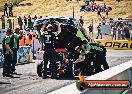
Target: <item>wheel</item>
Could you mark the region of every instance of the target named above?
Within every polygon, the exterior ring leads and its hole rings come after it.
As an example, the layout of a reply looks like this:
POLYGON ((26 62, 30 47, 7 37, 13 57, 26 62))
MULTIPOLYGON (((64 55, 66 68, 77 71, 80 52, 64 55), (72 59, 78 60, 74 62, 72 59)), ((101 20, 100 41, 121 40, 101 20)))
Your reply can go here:
POLYGON ((80 91, 84 91, 87 87, 87 85, 83 82, 78 82, 77 80, 76 85, 77 89, 80 91))
POLYGON ((41 63, 37 64, 37 73, 39 77, 43 77, 42 76, 43 67, 42 69, 43 66, 43 60, 41 63))

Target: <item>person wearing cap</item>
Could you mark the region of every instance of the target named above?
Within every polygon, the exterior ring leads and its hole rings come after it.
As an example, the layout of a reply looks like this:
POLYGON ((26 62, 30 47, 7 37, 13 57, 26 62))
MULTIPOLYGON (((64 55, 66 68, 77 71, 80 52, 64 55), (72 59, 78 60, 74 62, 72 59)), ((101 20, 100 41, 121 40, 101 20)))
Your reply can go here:
POLYGON ((101 44, 97 43, 89 43, 85 41, 83 41, 82 44, 83 45, 76 50, 80 49, 79 50, 80 54, 79 58, 75 61, 75 64, 79 62, 84 62, 82 66, 82 70, 85 71, 85 67, 88 71, 89 75, 92 75, 94 71, 94 73, 96 73, 100 72, 109 68, 108 64, 107 63, 105 55, 106 57, 106 50, 101 44), (90 66, 92 61, 93 61, 94 70, 93 72, 92 66, 90 66), (101 67, 103 64, 103 70, 101 67))
POLYGON ((43 79, 46 79, 47 75, 47 68, 48 60, 50 62, 51 66, 51 78, 53 79, 57 79, 57 73, 56 62, 55 49, 55 45, 56 35, 58 35, 53 33, 57 32, 55 33, 60 33, 61 31, 60 25, 57 21, 56 24, 58 28, 56 29, 59 31, 54 31, 53 28, 54 27, 50 24, 47 25, 47 28, 46 25, 47 23, 48 22, 44 22, 43 28, 44 31, 43 36, 42 43, 44 43, 44 52, 45 50, 43 57, 44 61, 43 74, 43 79), (44 29, 46 27, 46 29, 45 31, 44 29))
POLYGON ((17 52, 19 48, 19 30, 20 32, 19 28, 16 28, 10 39, 11 44, 11 48, 13 52, 12 61, 12 68, 11 72, 12 74, 16 74, 15 69, 16 71, 15 67, 17 62, 17 52))
POLYGON ((3 77, 13 77, 11 74, 11 67, 12 69, 11 65, 12 59, 13 51, 12 51, 10 46, 11 44, 10 38, 12 34, 12 30, 10 29, 8 29, 6 33, 6 35, 2 42, 3 50, 4 57, 3 70, 3 77))

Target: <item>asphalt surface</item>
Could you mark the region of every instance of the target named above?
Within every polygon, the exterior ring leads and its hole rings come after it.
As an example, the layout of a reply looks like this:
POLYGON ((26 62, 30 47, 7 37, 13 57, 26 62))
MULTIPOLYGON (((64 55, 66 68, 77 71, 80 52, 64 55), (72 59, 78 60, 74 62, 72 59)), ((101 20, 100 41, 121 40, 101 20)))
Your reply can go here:
MULTIPOLYGON (((2 77, 2 68, 0 68, 0 94, 46 94, 50 92, 55 90, 72 83, 76 81, 76 79, 69 78, 65 79, 55 80, 49 78, 47 79, 43 79, 37 76, 36 70, 37 64, 37 63, 41 61, 38 60, 35 60, 35 63, 26 64, 24 65, 20 65, 16 67, 16 72, 17 70, 18 75, 14 75, 15 77, 16 78, 2 77)), ((107 53, 107 60, 110 67, 112 67, 120 64, 130 60, 132 59, 132 50, 108 50, 107 53)))

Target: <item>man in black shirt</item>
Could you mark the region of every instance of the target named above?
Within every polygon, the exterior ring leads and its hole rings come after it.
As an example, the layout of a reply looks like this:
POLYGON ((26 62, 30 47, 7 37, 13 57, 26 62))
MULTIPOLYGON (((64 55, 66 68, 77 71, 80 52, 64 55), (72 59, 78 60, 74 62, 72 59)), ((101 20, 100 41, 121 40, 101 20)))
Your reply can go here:
POLYGON ((7 17, 8 15, 7 9, 8 7, 7 3, 5 3, 4 8, 4 17, 6 13, 7 17))
POLYGON ((15 72, 16 68, 15 68, 17 61, 17 52, 19 48, 19 36, 18 35, 20 30, 18 29, 20 28, 16 28, 14 32, 10 38, 10 47, 13 52, 11 65, 12 65, 11 73, 14 74, 18 74, 15 72))
MULTIPOLYGON (((53 33, 59 33, 55 31, 53 31, 53 26, 50 24, 48 24, 47 28, 46 25, 46 24, 45 22, 43 27, 44 29, 46 26, 47 29, 48 30, 44 31, 43 37, 44 49, 44 53, 43 57, 44 61, 44 65, 43 70, 44 68, 43 73, 43 79, 46 79, 47 73, 47 68, 48 60, 50 62, 51 66, 51 77, 52 79, 56 79, 57 77, 56 61, 55 50, 55 43, 56 35, 53 33)), ((56 24, 58 27, 58 31, 61 31, 60 26, 58 22, 56 22, 56 24)))
POLYGON ((88 27, 89 31, 88 29, 89 33, 89 37, 90 37, 89 41, 92 42, 93 40, 92 41, 93 37, 93 25, 91 23, 88 27))
POLYGON ((124 30, 123 31, 125 32, 125 36, 126 40, 130 40, 130 33, 128 25, 127 24, 124 26, 124 30))
POLYGON ((88 26, 89 30, 89 34, 91 32, 93 32, 93 26, 90 24, 89 28, 88 26))
POLYGON ((29 14, 28 19, 28 27, 31 31, 32 27, 32 20, 29 14))
POLYGON ((8 6, 9 10, 9 16, 13 16, 13 6, 11 2, 8 6))
POLYGON ((24 30, 26 30, 27 26, 27 18, 24 16, 23 20, 24 18, 24 30))
POLYGON ((102 39, 101 27, 101 23, 99 23, 98 27, 97 25, 98 33, 98 34, 96 38, 97 39, 98 39, 100 34, 101 38, 102 39))
POLYGON ((84 19, 82 17, 81 15, 79 21, 82 26, 83 26, 84 22, 84 19))
POLYGON ((10 37, 12 34, 12 30, 10 29, 8 29, 6 33, 6 35, 2 42, 2 45, 4 57, 3 70, 3 77, 14 77, 11 75, 11 71, 12 67, 11 64, 12 60, 13 52, 11 49, 11 41, 10 37))

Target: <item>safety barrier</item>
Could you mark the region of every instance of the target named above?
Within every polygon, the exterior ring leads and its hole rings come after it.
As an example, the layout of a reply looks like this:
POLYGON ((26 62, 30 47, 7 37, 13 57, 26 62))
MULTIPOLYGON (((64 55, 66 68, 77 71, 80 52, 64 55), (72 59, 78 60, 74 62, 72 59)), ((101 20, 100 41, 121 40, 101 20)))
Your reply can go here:
POLYGON ((132 50, 132 41, 128 40, 114 40, 100 39, 94 39, 95 42, 101 43, 104 47, 113 49, 122 50, 132 50))
MULTIPOLYGON (((20 46, 19 50, 18 48, 17 59, 17 64, 23 64, 32 62, 32 56, 31 47, 29 46, 20 46)), ((4 60, 4 56, 2 52, 2 47, 0 47, 0 66, 2 66, 4 60)))
POLYGON ((18 64, 21 63, 27 63, 32 62, 31 56, 32 57, 31 51, 31 47, 29 46, 20 46, 20 48, 19 48, 17 56, 18 60, 17 59, 18 64))
MULTIPOLYGON (((129 80, 132 84, 132 60, 127 62, 126 62, 122 64, 116 66, 104 71, 88 77, 85 79, 90 80, 129 80)), ((121 94, 125 91, 124 89, 120 89, 108 90, 109 89, 105 90, 107 89, 94 90, 90 90, 90 88, 88 91, 88 89, 82 92, 79 91, 76 87, 76 83, 72 83, 74 84, 71 84, 67 86, 61 88, 57 90, 50 93, 48 94, 81 94, 79 93, 84 94, 121 94)))

